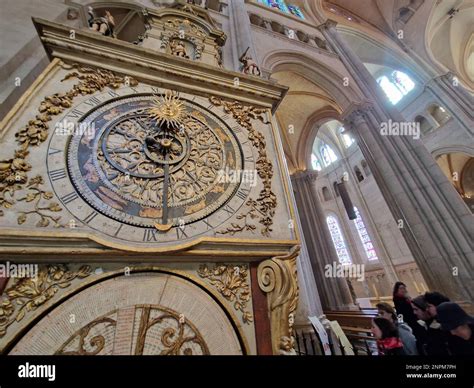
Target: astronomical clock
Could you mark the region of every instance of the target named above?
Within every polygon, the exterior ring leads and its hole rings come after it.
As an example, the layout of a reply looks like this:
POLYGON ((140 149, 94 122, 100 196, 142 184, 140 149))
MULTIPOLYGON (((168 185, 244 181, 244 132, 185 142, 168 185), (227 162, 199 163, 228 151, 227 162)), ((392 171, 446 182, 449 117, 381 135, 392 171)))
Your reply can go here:
POLYGON ((294 351, 293 323, 297 302, 296 262, 299 248, 288 179, 273 113, 287 89, 261 77, 224 69, 221 59, 225 38, 204 9, 190 6, 145 11, 148 34, 135 44, 106 35, 108 23, 76 30, 72 39, 69 28, 46 20, 33 20, 51 62, 3 121, 0 131, 0 260, 36 273, 9 277, 0 298, 0 352, 11 354, 289 354, 294 351))

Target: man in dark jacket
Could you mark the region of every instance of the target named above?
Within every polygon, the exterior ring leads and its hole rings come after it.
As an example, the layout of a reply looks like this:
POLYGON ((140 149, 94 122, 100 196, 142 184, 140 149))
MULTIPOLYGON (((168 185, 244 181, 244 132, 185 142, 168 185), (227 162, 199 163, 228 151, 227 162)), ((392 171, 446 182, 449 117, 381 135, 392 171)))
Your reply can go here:
POLYGON ((418 323, 421 329, 421 330, 413 331, 417 339, 417 343, 420 354, 431 356, 434 355, 450 355, 451 353, 449 349, 450 334, 442 329, 440 323, 435 318, 431 317, 427 310, 428 306, 424 297, 425 296, 418 296, 412 300, 413 312, 418 319, 418 323))
POLYGON ((427 311, 431 318, 437 318, 437 311, 436 309, 439 304, 446 302, 450 302, 450 299, 438 292, 427 292, 424 294, 424 298, 426 302, 427 306, 427 311))
POLYGON ((451 341, 449 346, 452 355, 474 355, 474 318, 468 315, 458 304, 450 302, 445 302, 437 306, 437 316, 443 330, 450 331, 453 336, 455 336, 455 340, 451 341))

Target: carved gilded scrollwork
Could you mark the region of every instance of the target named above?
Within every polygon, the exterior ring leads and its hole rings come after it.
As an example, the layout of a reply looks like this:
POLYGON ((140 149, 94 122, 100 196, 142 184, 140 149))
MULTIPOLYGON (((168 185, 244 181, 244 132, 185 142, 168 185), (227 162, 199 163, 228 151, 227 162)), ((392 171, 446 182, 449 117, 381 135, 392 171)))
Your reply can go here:
POLYGON ((14 284, 5 291, 4 295, 0 301, 0 338, 5 335, 9 326, 15 322, 19 322, 24 318, 26 314, 37 309, 51 299, 57 292, 61 288, 66 288, 70 286, 72 281, 77 278, 81 279, 90 275, 91 271, 91 267, 87 265, 82 266, 76 270, 69 270, 66 265, 48 265, 40 268, 36 277, 17 279, 14 284))
MULTIPOLYGON (((133 323, 134 327, 131 342, 136 343, 132 351, 134 355, 150 354, 175 356, 180 355, 210 355, 208 346, 196 326, 186 318, 185 314, 181 314, 171 309, 157 305, 137 305, 133 307, 138 319, 133 323)), ((75 333, 63 344, 55 354, 60 355, 111 355, 119 324, 118 317, 118 309, 107 314, 90 322, 75 333)))
POLYGON ((209 355, 210 352, 204 339, 192 322, 185 318, 185 315, 165 307, 161 306, 143 306, 142 317, 139 330, 135 352, 136 355, 142 355, 145 345, 147 333, 154 327, 159 327, 160 337, 160 355, 169 355, 173 356, 182 355, 209 355))
POLYGON ((91 322, 79 330, 79 332, 69 339, 54 355, 96 355, 103 351, 107 341, 107 336, 103 334, 97 334, 89 338, 89 335, 92 329, 98 330, 102 331, 111 328, 115 331, 117 322, 113 319, 108 317, 102 317, 91 322), (72 342, 77 342, 77 350, 66 350, 67 348, 72 342), (74 340, 78 339, 78 341, 74 340))
POLYGON ((198 271, 199 276, 208 280, 211 285, 215 286, 221 295, 229 301, 233 303, 234 308, 242 313, 242 321, 247 324, 250 324, 253 320, 253 315, 247 309, 247 305, 250 299, 251 295, 250 287, 247 279, 248 277, 248 267, 245 265, 234 265, 217 263, 212 270, 206 265, 201 265, 198 271))
POLYGON ((270 311, 272 332, 272 341, 274 354, 290 355, 295 353, 294 347, 295 343, 293 328, 299 293, 297 281, 297 257, 299 253, 300 247, 296 246, 292 250, 288 256, 275 257, 260 264, 258 268, 258 281, 260 289, 268 294, 268 306, 270 311))
MULTIPOLYGON (((42 144, 48 137, 49 129, 48 122, 61 113, 66 109, 71 108, 75 97, 94 93, 108 87, 115 89, 126 83, 132 86, 139 84, 135 79, 116 75, 112 72, 104 69, 83 67, 77 64, 69 65, 61 63, 62 68, 68 70, 73 69, 77 70, 67 74, 62 81, 74 78, 79 80, 70 90, 64 93, 58 93, 44 98, 38 109, 39 114, 24 127, 16 133, 16 139, 21 147, 14 152, 14 157, 10 159, 0 160, 0 207, 7 209, 12 208, 16 202, 31 202, 35 205, 32 210, 28 210, 18 215, 18 223, 23 224, 27 219, 29 214, 35 214, 41 218, 36 225, 40 227, 46 227, 53 222, 54 226, 60 226, 60 218, 46 213, 49 212, 59 212, 63 209, 56 203, 40 204, 38 200, 48 201, 53 198, 52 193, 45 191, 41 187, 45 180, 40 176, 29 179, 27 174, 32 168, 27 159, 30 147, 42 144), (17 199, 15 194, 20 191, 24 191, 24 195, 21 199, 17 199)), ((4 215, 4 211, 0 209, 0 217, 4 215)))
MULTIPOLYGON (((261 230, 262 235, 269 237, 271 230, 277 204, 277 200, 276 196, 272 190, 273 166, 266 152, 266 143, 263 134, 256 130, 252 124, 252 120, 259 120, 265 124, 269 124, 266 120, 266 110, 264 109, 243 105, 239 102, 235 102, 225 101, 217 97, 211 97, 210 100, 214 105, 223 107, 226 113, 231 113, 237 122, 248 131, 248 137, 259 154, 256 163, 257 174, 262 179, 263 187, 258 198, 254 202, 258 203, 259 221, 263 226, 261 230)), ((242 227, 237 224, 231 228, 220 232, 220 234, 234 234, 240 231, 242 227)), ((242 213, 243 217, 239 218, 246 220, 245 213, 242 213)))

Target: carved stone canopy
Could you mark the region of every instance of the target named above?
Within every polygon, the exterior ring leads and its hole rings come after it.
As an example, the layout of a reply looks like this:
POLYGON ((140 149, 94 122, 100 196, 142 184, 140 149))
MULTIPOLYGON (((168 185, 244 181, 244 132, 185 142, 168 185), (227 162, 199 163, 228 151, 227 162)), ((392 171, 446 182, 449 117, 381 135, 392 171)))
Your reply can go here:
MULTIPOLYGON (((133 45, 116 39, 111 39, 92 32, 80 30, 76 32, 74 40, 70 39, 70 28, 56 23, 40 19, 32 18, 35 26, 50 58, 57 58, 80 64, 98 64, 105 69, 109 69, 124 74, 128 74, 139 80, 161 85, 166 88, 202 94, 206 91, 213 95, 236 99, 260 107, 270 108, 275 111, 287 91, 287 88, 270 81, 223 69, 218 66, 212 66, 202 61, 193 61, 165 54, 162 50, 133 45), (235 78, 239 78, 239 87, 235 86, 235 78)), ((158 48, 160 43, 157 39, 158 48)))

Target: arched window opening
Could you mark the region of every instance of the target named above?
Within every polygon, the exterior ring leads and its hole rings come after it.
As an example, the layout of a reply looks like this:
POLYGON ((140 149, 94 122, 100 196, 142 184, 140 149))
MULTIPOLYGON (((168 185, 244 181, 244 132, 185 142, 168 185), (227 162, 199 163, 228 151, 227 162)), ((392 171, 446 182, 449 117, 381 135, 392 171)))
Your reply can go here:
POLYGON ((399 20, 404 23, 405 23, 412 17, 414 13, 413 10, 412 10, 408 8, 404 7, 399 9, 399 20))
POLYGON ((368 260, 372 261, 373 260, 379 260, 377 255, 371 239, 365 225, 357 208, 353 207, 357 217, 354 221, 361 241, 368 260))
POLYGON ((354 168, 354 172, 357 178, 358 182, 362 182, 365 179, 364 176, 358 166, 355 166, 354 168))
POLYGON ((426 134, 432 130, 433 128, 432 126, 426 118, 420 115, 416 117, 414 121, 419 124, 421 133, 424 134, 426 134))
POLYGON ((311 157, 311 161, 312 169, 317 171, 321 171, 322 169, 321 163, 320 162, 318 158, 315 154, 312 154, 311 157))
POLYGON ((326 144, 323 144, 320 149, 321 155, 323 159, 324 166, 326 167, 338 160, 337 156, 331 147, 326 144))
POLYGON ((339 261, 342 265, 348 265, 352 263, 340 228, 337 219, 333 216, 328 216, 326 220, 331 236, 334 246, 336 250, 339 261))
POLYGON ((325 186, 322 188, 322 192, 324 201, 329 201, 333 199, 333 198, 329 189, 325 186))
POLYGON ((342 127, 341 126, 340 131, 343 141, 345 147, 348 148, 352 145, 355 141, 345 129, 346 128, 342 127))
POLYGON ((438 105, 434 104, 428 108, 429 115, 430 114, 437 123, 441 126, 445 124, 451 117, 449 113, 446 110, 446 109, 438 105))
POLYGON ((400 100, 412 90, 415 88, 415 84, 408 75, 402 72, 398 71, 394 71, 388 75, 384 75, 378 78, 377 81, 380 86, 383 90, 393 105, 397 104, 400 100))
POLYGON ((336 197, 340 197, 340 194, 339 189, 336 181, 335 183, 334 181, 333 185, 334 191, 336 195, 336 197))

